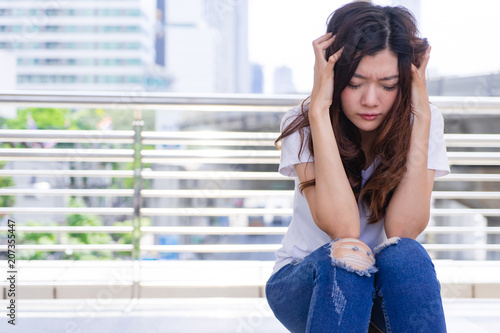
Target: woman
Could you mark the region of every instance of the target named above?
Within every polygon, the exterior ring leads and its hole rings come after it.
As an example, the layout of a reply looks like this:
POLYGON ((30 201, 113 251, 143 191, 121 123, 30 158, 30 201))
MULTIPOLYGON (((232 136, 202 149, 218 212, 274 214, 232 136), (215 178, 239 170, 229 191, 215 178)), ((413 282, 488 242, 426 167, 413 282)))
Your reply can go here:
POLYGON ((431 50, 426 39, 419 38, 412 13, 401 7, 383 7, 364 2, 352 2, 333 12, 328 24, 327 33, 313 42, 315 55, 314 82, 311 96, 284 116, 277 144, 281 146, 280 174, 296 177, 293 219, 283 240, 272 275, 266 285, 266 297, 276 317, 292 332, 446 332, 440 289, 432 261, 423 247, 415 239, 428 225, 433 178, 450 173, 443 135, 443 116, 429 101, 426 89, 425 72, 431 50))

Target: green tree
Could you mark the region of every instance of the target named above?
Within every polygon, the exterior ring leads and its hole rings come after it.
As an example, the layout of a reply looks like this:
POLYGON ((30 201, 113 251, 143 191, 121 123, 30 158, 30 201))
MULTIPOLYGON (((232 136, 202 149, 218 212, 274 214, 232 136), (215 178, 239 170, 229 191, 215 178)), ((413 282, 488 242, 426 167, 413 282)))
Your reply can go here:
MULTIPOLYGON (((15 197, 11 195, 9 196, 0 196, 0 206, 3 207, 11 207, 14 205, 15 201, 15 197)), ((15 184, 11 177, 4 177, 0 176, 0 188, 11 187, 13 187, 15 184)), ((2 170, 6 163, 5 161, 0 161, 0 170, 1 168, 2 170)))
POLYGON ((70 116, 71 112, 69 109, 43 108, 27 108, 25 109, 19 109, 16 118, 4 120, 6 121, 4 123, 8 129, 27 129, 27 123, 28 115, 31 114, 33 118, 36 123, 38 129, 62 129, 66 128, 67 122, 70 116))

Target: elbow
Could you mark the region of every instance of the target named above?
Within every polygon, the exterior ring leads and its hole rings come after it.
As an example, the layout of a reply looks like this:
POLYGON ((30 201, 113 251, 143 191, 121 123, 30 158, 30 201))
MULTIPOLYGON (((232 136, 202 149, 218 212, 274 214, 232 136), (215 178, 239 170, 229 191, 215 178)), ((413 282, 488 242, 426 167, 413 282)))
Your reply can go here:
POLYGON ((391 218, 386 217, 385 225, 385 229, 387 238, 397 237, 402 238, 408 238, 415 239, 424 231, 428 224, 430 217, 430 213, 425 214, 421 214, 420 216, 410 216, 402 217, 396 220, 391 218))
POLYGON ((339 238, 359 238, 360 234, 360 226, 359 217, 347 215, 336 216, 332 214, 330 215, 322 216, 320 215, 315 218, 316 225, 323 231, 333 240, 339 238))

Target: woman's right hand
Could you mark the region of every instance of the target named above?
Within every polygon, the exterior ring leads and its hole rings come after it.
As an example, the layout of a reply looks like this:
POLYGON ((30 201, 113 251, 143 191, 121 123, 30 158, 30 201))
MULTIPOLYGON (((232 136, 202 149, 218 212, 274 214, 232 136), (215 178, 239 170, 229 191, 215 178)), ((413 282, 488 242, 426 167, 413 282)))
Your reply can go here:
POLYGON ((332 103, 332 98, 334 86, 334 66, 336 62, 340 57, 343 49, 342 48, 328 58, 328 62, 325 58, 325 50, 332 44, 335 38, 330 31, 312 42, 315 56, 314 75, 314 83, 312 91, 309 112, 310 114, 328 112, 329 109, 332 103))

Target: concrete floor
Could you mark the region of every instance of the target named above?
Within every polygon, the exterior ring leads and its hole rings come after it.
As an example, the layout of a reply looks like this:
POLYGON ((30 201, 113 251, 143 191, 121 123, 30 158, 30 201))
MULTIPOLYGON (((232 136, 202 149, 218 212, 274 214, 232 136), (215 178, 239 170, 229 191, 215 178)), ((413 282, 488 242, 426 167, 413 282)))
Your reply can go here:
MULTIPOLYGON (((16 326, 8 325, 6 313, 7 300, 0 300, 1 317, 0 322, 0 332, 53 333, 81 333, 86 332, 99 333, 158 332, 181 333, 284 333, 288 331, 276 320, 264 298, 219 298, 147 299, 79 299, 17 300, 16 326)), ((500 299, 444 299, 448 333, 500 333, 500 299)))

